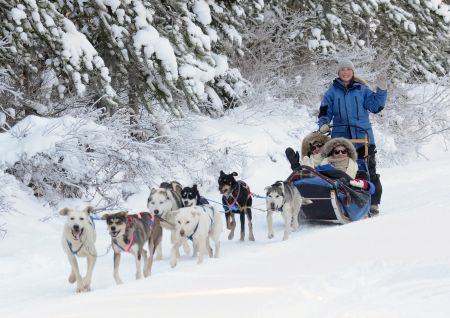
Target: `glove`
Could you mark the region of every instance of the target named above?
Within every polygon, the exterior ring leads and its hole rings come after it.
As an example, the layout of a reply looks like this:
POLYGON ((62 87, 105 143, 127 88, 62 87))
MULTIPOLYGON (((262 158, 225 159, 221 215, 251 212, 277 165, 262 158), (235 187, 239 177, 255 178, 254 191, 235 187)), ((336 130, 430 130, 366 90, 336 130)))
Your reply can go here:
POLYGON ((328 132, 329 132, 330 128, 329 128, 328 124, 324 124, 320 127, 319 131, 320 133, 325 134, 328 132))
POLYGON ((350 180, 349 183, 351 186, 363 189, 364 190, 368 190, 369 186, 368 182, 366 180, 358 179, 353 179, 355 180, 350 180))
POLYGON ((376 85, 379 89, 383 90, 387 90, 387 78, 385 74, 379 74, 376 79, 376 85))
POLYGON ((286 156, 291 166, 291 168, 293 171, 297 170, 301 170, 301 166, 299 162, 300 157, 298 151, 295 152, 291 147, 287 147, 285 151, 286 156))

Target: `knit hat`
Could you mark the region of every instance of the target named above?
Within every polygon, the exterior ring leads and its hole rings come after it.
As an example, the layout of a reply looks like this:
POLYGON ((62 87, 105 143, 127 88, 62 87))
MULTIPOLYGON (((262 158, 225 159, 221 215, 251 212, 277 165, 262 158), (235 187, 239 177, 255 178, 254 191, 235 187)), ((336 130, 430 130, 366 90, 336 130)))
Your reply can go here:
POLYGON ((342 59, 338 60, 337 68, 337 72, 344 68, 350 68, 355 74, 355 68, 353 63, 349 60, 344 58, 345 59, 342 59))

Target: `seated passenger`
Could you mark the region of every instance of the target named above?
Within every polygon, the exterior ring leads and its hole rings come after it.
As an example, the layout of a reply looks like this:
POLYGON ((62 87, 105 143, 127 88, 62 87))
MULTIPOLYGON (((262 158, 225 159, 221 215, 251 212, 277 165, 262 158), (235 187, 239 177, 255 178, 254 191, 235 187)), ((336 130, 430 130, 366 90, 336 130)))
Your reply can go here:
POLYGON ((313 132, 304 137, 302 143, 302 147, 301 149, 303 165, 305 165, 314 168, 319 165, 320 165, 323 158, 320 151, 324 144, 330 140, 330 137, 318 132, 313 132))
POLYGON ((355 187, 361 188, 370 192, 374 190, 374 185, 365 180, 355 178, 358 171, 358 165, 356 161, 358 155, 354 146, 347 138, 335 138, 327 142, 322 148, 320 153, 324 159, 321 162, 320 166, 317 167, 317 171, 323 171, 327 170, 327 165, 331 165, 336 169, 343 171, 352 179, 348 183, 355 187))

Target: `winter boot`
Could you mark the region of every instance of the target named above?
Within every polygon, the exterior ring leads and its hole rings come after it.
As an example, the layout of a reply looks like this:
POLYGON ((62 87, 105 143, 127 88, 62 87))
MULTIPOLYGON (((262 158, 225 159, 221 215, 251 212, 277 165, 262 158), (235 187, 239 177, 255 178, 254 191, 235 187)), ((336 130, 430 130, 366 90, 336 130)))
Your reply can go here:
POLYGON ((379 209, 378 204, 374 204, 370 206, 369 217, 374 217, 378 215, 379 213, 379 209))

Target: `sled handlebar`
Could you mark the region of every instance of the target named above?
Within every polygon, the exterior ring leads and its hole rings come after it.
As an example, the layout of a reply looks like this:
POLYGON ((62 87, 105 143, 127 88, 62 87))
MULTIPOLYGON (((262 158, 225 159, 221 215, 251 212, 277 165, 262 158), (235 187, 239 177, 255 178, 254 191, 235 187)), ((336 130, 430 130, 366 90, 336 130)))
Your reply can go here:
POLYGON ((337 125, 329 125, 330 131, 335 127, 351 127, 364 131, 365 136, 364 139, 350 139, 348 140, 354 144, 363 144, 364 148, 364 158, 367 159, 368 157, 368 146, 370 142, 370 137, 368 132, 367 129, 365 129, 361 127, 356 125, 346 124, 341 124, 337 125))

